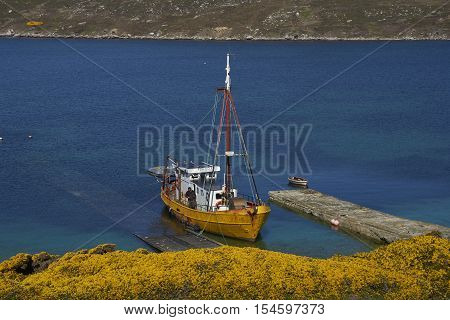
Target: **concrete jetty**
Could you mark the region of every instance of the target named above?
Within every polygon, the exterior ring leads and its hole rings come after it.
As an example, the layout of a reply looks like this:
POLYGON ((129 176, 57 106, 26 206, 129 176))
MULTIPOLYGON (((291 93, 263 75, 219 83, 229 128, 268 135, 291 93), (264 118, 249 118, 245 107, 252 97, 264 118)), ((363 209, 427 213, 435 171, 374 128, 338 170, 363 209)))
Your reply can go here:
POLYGON ((322 221, 331 225, 331 220, 336 218, 339 222, 339 229, 349 233, 364 237, 378 243, 389 243, 400 239, 404 239, 437 231, 445 238, 450 238, 450 229, 443 226, 402 218, 368 208, 327 195, 311 189, 298 189, 294 190, 269 191, 269 200, 288 209, 305 214, 313 216, 322 221))

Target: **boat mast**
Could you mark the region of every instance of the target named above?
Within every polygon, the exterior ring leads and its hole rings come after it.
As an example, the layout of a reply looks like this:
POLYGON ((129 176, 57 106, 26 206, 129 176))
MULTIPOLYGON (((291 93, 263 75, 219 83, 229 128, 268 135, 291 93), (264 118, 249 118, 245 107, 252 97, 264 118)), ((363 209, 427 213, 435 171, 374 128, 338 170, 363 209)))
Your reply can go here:
POLYGON ((230 56, 231 55, 227 54, 227 59, 226 74, 224 96, 225 108, 226 108, 225 112, 226 124, 226 148, 225 152, 226 158, 226 164, 225 187, 225 194, 228 202, 232 197, 231 192, 232 187, 231 164, 231 158, 234 154, 231 150, 231 105, 230 107, 231 101, 231 92, 230 63, 230 56))
MULTIPOLYGON (((235 155, 231 148, 231 120, 234 120, 241 145, 244 151, 243 155, 245 160, 246 166, 249 176, 250 185, 252 189, 253 199, 258 206, 262 203, 258 193, 253 173, 252 166, 250 162, 241 127, 237 113, 235 104, 231 93, 230 62, 230 55, 227 53, 227 60, 225 86, 224 88, 218 88, 217 91, 224 93, 222 106, 220 114, 217 144, 214 159, 214 166, 216 162, 220 140, 222 133, 222 127, 225 126, 225 151, 226 165, 224 179, 224 196, 226 204, 229 205, 230 200, 235 196, 232 193, 233 185, 231 167, 231 158, 235 155)), ((210 190, 212 186, 212 181, 211 179, 210 190)))
POLYGON ((229 54, 227 54, 227 66, 225 70, 226 70, 226 79, 225 81, 226 89, 229 93, 230 92, 231 86, 230 70, 229 58, 229 54))

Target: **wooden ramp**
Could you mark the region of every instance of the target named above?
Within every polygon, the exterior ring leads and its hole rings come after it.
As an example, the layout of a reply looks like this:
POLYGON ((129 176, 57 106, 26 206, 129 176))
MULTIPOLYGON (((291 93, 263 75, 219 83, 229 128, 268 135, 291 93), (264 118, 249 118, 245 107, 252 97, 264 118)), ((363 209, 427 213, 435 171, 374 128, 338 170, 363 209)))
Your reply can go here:
POLYGON ((177 235, 166 235, 154 237, 136 234, 134 235, 159 252, 171 252, 180 251, 197 248, 213 248, 221 246, 222 244, 218 242, 208 238, 205 236, 197 234, 191 231, 187 230, 187 234, 177 235))

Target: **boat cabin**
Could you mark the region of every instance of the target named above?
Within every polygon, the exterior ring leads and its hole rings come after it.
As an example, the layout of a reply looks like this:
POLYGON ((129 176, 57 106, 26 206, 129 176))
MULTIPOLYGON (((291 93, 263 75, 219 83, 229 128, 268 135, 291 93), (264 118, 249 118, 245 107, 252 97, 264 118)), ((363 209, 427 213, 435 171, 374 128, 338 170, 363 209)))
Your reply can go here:
MULTIPOLYGON (((191 164, 188 166, 179 166, 175 177, 181 182, 180 187, 177 191, 177 197, 180 199, 184 199, 189 187, 195 192, 197 209, 204 211, 216 211, 224 211, 229 210, 229 206, 222 205, 225 191, 225 186, 219 185, 216 182, 218 172, 220 172, 220 166, 215 166, 204 163, 206 164, 198 165, 191 164), (181 198, 178 193, 181 192, 181 198)), ((231 192, 234 197, 237 197, 237 189, 232 189, 231 192)))

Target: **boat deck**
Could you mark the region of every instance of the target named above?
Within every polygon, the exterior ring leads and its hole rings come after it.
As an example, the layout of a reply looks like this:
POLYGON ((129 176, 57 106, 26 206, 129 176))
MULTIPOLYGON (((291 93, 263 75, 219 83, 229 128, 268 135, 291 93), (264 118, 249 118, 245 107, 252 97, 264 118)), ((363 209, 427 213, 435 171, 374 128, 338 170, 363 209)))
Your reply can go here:
POLYGON ((159 252, 171 252, 182 251, 190 249, 201 248, 213 248, 217 247, 222 246, 222 244, 207 237, 203 235, 199 235, 189 230, 185 230, 188 232, 185 234, 179 235, 175 235, 149 236, 142 235, 136 234, 134 235, 154 249, 159 252))

